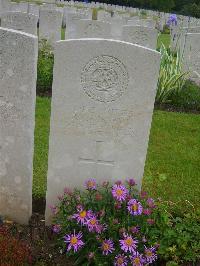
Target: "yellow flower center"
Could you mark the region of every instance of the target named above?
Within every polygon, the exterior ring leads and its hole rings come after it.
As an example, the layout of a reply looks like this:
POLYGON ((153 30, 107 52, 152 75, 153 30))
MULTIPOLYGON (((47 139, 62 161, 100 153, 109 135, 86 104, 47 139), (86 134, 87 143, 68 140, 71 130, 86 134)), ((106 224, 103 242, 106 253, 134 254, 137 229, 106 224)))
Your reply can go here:
POLYGON ((119 265, 123 265, 124 261, 123 258, 118 258, 117 261, 118 266, 119 265))
POLYGON ((90 222, 90 224, 95 225, 96 223, 96 219, 91 219, 90 222))
POLYGON ((103 250, 109 250, 109 244, 107 243, 103 243, 103 250))
POLYGON ((91 188, 94 186, 94 182, 92 181, 88 181, 87 185, 90 189, 91 188))
POLYGON ((138 209, 138 208, 137 204, 133 204, 132 206, 132 210, 135 211, 139 210, 138 209))
POLYGON ((81 211, 83 212, 79 212, 81 213, 79 214, 81 218, 85 218, 87 213, 86 211, 81 211))
POLYGON ((150 257, 154 254, 150 251, 146 251, 146 256, 148 257, 150 257))
POLYGON ((77 244, 78 240, 77 237, 72 237, 70 241, 71 244, 73 245, 77 244))
POLYGON ((126 245, 131 246, 133 243, 132 237, 131 239, 130 237, 125 240, 126 245))
POLYGON ((121 196, 123 193, 124 192, 120 189, 117 189, 116 192, 117 196, 121 196))
POLYGON ((134 259, 135 266, 136 265, 140 265, 140 259, 138 257, 134 259))

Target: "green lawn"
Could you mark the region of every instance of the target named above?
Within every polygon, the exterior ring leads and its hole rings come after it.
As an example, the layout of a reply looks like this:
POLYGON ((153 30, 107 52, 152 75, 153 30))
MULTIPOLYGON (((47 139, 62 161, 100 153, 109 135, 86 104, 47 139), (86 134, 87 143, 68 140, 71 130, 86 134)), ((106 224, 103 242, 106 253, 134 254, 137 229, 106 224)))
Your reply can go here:
MULTIPOLYGON (((155 111, 154 113, 146 164, 145 171, 145 176, 143 184, 144 189, 148 191, 153 196, 173 201, 188 200, 196 206, 200 207, 199 197, 200 193, 200 115, 177 113, 170 113, 162 111, 155 111)), ((49 122, 50 112, 50 99, 46 98, 37 97, 36 116, 35 145, 34 168, 33 193, 35 197, 45 196, 46 184, 48 149, 49 122)))

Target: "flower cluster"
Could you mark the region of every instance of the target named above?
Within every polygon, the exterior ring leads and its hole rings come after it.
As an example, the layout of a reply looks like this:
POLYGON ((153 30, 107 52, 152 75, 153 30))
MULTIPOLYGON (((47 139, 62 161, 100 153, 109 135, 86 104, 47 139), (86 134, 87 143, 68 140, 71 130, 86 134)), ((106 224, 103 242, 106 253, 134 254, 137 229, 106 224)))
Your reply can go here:
POLYGON ((168 19, 167 22, 167 26, 170 26, 168 27, 173 26, 177 26, 178 22, 178 19, 176 14, 171 14, 168 19))
POLYGON ((94 265, 98 265, 98 260, 107 262, 111 265, 121 266, 132 265, 138 266, 149 265, 157 260, 157 251, 158 243, 151 238, 149 233, 153 227, 155 222, 154 215, 154 211, 156 208, 156 204, 152 198, 148 198, 147 194, 143 192, 139 194, 136 189, 136 181, 132 178, 126 181, 126 185, 119 181, 112 185, 105 181, 101 185, 97 185, 96 179, 90 179, 85 182, 85 191, 73 190, 65 188, 64 194, 59 197, 60 201, 58 206, 50 207, 54 216, 52 230, 58 237, 59 243, 69 256, 77 256, 80 264, 84 264, 85 258, 94 265))

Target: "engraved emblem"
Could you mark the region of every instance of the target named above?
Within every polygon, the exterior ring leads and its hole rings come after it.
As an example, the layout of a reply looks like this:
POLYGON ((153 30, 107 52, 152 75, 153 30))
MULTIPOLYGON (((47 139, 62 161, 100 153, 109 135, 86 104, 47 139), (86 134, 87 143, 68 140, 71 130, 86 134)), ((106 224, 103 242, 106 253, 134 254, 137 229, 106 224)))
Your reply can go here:
POLYGON ((94 58, 87 63, 83 69, 81 75, 81 83, 84 90, 87 95, 91 98, 97 101, 104 102, 110 102, 114 101, 120 97, 126 91, 128 84, 129 79, 127 71, 123 63, 116 58, 111 56, 103 55, 94 58))

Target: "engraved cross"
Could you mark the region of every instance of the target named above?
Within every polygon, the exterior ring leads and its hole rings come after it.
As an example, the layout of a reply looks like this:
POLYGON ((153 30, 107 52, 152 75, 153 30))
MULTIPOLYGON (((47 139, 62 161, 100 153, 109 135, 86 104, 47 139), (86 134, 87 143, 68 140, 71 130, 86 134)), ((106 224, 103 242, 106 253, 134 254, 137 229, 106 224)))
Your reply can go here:
POLYGON ((94 159, 88 158, 84 158, 87 156, 83 157, 79 157, 79 163, 91 164, 91 165, 95 167, 95 174, 97 177, 98 171, 98 166, 100 165, 113 167, 115 162, 113 161, 115 160, 108 160, 110 159, 106 160, 108 159, 105 160, 100 158, 100 151, 101 147, 104 142, 102 141, 95 141, 95 150, 94 159))

